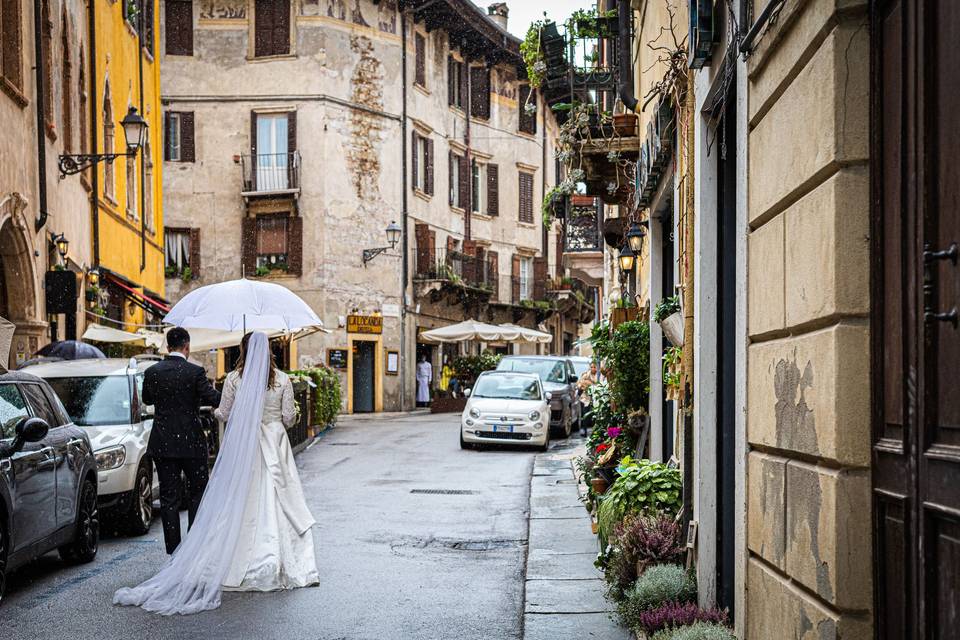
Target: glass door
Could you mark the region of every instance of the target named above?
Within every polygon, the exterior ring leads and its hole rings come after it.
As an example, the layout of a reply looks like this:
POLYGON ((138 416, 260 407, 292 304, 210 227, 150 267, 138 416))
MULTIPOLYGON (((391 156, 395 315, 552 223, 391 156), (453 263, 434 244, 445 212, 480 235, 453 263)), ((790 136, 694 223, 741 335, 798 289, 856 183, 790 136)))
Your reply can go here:
POLYGON ((257 114, 257 134, 256 183, 257 191, 278 191, 288 189, 288 118, 286 114, 257 114))

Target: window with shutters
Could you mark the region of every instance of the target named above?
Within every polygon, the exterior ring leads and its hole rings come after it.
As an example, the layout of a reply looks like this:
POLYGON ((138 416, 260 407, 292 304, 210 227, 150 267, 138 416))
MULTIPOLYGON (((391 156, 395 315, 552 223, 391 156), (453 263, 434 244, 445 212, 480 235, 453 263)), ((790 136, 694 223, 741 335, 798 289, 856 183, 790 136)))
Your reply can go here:
POLYGON ((285 214, 277 215, 261 215, 256 218, 256 265, 258 272, 262 269, 275 270, 286 270, 288 263, 288 227, 289 215, 285 214))
POLYGON ((195 275, 191 258, 194 251, 199 251, 199 247, 193 245, 191 235, 192 230, 188 228, 177 228, 165 227, 164 232, 165 264, 165 276, 170 277, 181 277, 189 267, 191 275, 195 275))
POLYGON ((193 13, 192 0, 165 0, 165 51, 167 55, 176 55, 193 56, 193 13))
POLYGON ((164 160, 178 162, 195 162, 195 147, 194 116, 193 112, 176 112, 170 111, 165 114, 164 160))
POLYGON ((519 176, 519 221, 525 223, 533 224, 533 174, 520 171, 519 176))
POLYGON ((265 57, 290 54, 290 19, 291 3, 286 0, 255 0, 254 31, 254 57, 265 57))
POLYGON ((462 208, 464 194, 461 193, 462 167, 465 161, 464 157, 450 152, 449 157, 449 205, 462 208))
POLYGON ((26 101, 22 93, 23 87, 22 64, 22 25, 21 0, 0 0, 0 79, 0 84, 20 105, 25 105, 26 101))
POLYGON ((471 212, 479 214, 486 214, 487 210, 487 183, 486 179, 487 173, 487 165, 474 161, 471 166, 471 201, 471 212))
POLYGON ((533 291, 533 258, 523 256, 520 258, 519 289, 520 300, 531 300, 533 291))
POLYGON ((413 185, 415 190, 427 195, 433 195, 434 189, 434 164, 433 141, 426 137, 413 132, 413 185))
POLYGON ((47 135, 53 139, 56 139, 56 129, 54 115, 53 92, 53 23, 49 10, 50 0, 41 0, 42 49, 43 53, 43 84, 44 118, 47 135))
POLYGON ((143 151, 144 175, 143 187, 144 199, 144 217, 145 226, 148 232, 153 233, 155 229, 154 219, 153 196, 153 160, 149 134, 146 139, 143 151))
POLYGON ((137 164, 135 156, 129 156, 125 158, 126 162, 126 175, 125 179, 126 195, 126 212, 128 217, 135 219, 139 219, 139 204, 137 201, 137 164))
POLYGON ((519 90, 519 100, 518 104, 519 110, 519 132, 530 134, 535 134, 537 130, 537 97, 536 92, 532 92, 529 85, 520 85, 519 90))
POLYGON ((63 66, 61 76, 61 106, 63 125, 63 148, 65 153, 71 153, 73 149, 73 119, 74 113, 72 101, 73 89, 73 69, 69 38, 69 24, 65 6, 62 14, 61 45, 61 58, 63 66))
POLYGON ((471 116, 484 119, 490 118, 490 72, 487 68, 480 66, 470 67, 470 104, 471 116))
POLYGON ((451 57, 448 60, 448 105, 463 109, 465 105, 464 103, 466 90, 466 79, 464 69, 464 63, 456 60, 451 57))
POLYGON ((426 89, 426 39, 419 33, 415 33, 415 83, 421 87, 426 89))
MULTIPOLYGON (((78 109, 79 149, 79 153, 88 153, 88 134, 89 116, 87 111, 88 107, 88 98, 86 76, 85 58, 83 45, 81 43, 79 52, 78 77, 78 109)), ((86 176, 87 172, 83 174, 86 176)))
MULTIPOLYGON (((105 83, 102 114, 103 148, 103 153, 115 153, 114 144, 114 123, 112 103, 112 93, 109 78, 105 83)), ((114 162, 103 162, 104 182, 103 191, 106 198, 114 202, 115 197, 114 162)))

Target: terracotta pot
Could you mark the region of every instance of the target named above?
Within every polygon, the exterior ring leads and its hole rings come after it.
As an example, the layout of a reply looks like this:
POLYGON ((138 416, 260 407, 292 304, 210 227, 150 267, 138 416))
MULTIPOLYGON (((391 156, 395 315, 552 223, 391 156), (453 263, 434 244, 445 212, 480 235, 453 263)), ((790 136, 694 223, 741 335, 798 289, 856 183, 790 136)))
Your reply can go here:
POLYGON ((632 113, 630 114, 619 114, 613 116, 614 128, 617 134, 622 137, 635 137, 637 134, 637 115, 632 113))
POLYGON ((598 522, 592 520, 591 525, 592 532, 595 536, 598 532, 598 522))
POLYGON ((585 207, 591 207, 595 205, 595 197, 593 196, 579 194, 575 194, 571 196, 571 202, 572 206, 585 207))
POLYGON ((591 479, 591 488, 598 494, 602 494, 606 491, 609 486, 607 480, 601 477, 591 479))

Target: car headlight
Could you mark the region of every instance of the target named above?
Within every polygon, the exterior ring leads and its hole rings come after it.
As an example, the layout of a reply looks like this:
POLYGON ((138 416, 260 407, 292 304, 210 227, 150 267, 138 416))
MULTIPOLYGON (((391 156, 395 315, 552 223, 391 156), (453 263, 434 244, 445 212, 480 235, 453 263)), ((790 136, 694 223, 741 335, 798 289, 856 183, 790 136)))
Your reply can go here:
POLYGON ((479 418, 480 414, 479 410, 475 408, 471 408, 468 415, 475 419, 479 418))
POLYGON ((532 411, 528 414, 528 418, 531 422, 535 422, 540 420, 541 414, 539 411, 533 410, 535 411, 532 411))
POLYGON ((126 454, 124 446, 120 445, 102 450, 95 453, 95 458, 98 470, 108 470, 115 469, 123 465, 125 461, 126 454))

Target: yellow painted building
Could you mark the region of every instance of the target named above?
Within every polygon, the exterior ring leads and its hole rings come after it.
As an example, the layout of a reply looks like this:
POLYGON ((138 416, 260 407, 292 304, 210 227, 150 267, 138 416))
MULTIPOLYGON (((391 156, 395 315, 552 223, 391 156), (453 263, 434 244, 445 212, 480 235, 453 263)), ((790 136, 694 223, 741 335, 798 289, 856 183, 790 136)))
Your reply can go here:
POLYGON ((164 311, 164 253, 161 184, 163 132, 160 102, 160 67, 158 53, 159 10, 155 0, 92 0, 96 7, 96 33, 92 40, 92 56, 95 60, 95 98, 96 122, 93 144, 95 153, 125 153, 126 143, 121 122, 131 107, 136 108, 148 124, 141 151, 134 157, 119 157, 111 163, 100 162, 96 170, 97 214, 94 219, 93 256, 101 274, 100 293, 88 299, 88 310, 98 315, 105 315, 115 322, 103 321, 112 326, 122 323, 129 329, 159 321, 164 311))

